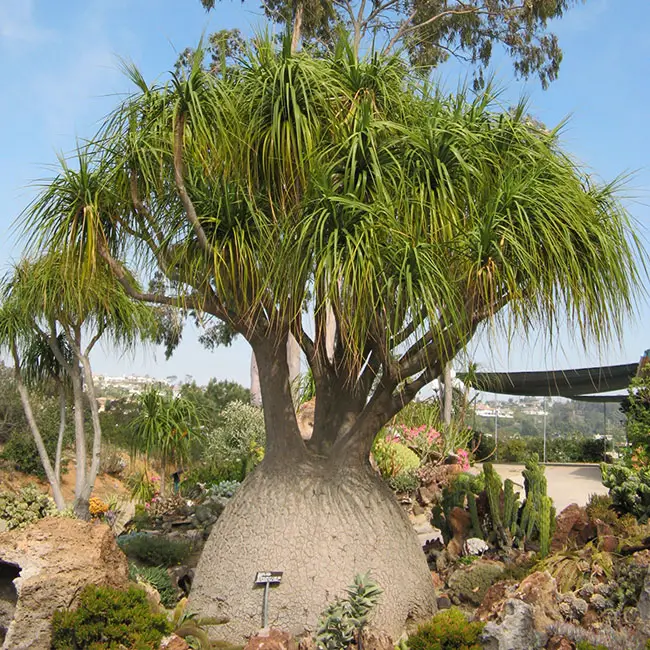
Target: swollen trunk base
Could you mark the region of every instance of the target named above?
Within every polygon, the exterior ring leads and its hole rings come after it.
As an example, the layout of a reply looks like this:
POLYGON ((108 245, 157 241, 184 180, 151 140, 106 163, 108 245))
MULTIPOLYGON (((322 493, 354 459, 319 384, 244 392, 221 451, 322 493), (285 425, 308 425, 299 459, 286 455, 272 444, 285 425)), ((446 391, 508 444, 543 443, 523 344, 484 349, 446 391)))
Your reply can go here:
POLYGON ((371 624, 397 638, 408 623, 426 619, 435 613, 436 601, 430 572, 416 535, 407 517, 384 482, 368 468, 333 470, 328 464, 304 463, 297 467, 268 466, 263 463, 239 489, 217 522, 206 544, 196 571, 189 607, 202 616, 228 616, 231 623, 210 629, 213 637, 237 643, 262 627, 263 590, 253 584, 257 571, 283 571, 282 584, 271 588, 269 596, 269 625, 295 634, 316 629, 322 611, 336 596, 343 596, 356 574, 369 572, 384 592, 371 624))

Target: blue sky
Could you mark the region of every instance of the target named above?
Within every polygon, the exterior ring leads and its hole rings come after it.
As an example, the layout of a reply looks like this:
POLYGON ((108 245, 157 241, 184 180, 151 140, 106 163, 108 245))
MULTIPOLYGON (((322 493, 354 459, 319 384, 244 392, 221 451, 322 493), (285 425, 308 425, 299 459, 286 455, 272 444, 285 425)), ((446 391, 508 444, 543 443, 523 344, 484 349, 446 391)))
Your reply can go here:
MULTIPOLYGON (((0 62, 3 86, 0 96, 0 268, 20 257, 20 247, 10 226, 33 195, 30 182, 48 174, 58 152, 71 152, 77 139, 92 135, 101 119, 130 87, 119 69, 119 57, 135 62, 149 80, 171 69, 179 51, 197 43, 202 33, 238 26, 246 35, 265 24, 256 3, 222 2, 212 14, 205 14, 197 0, 69 0, 0 0, 0 62)), ((498 56, 492 69, 504 91, 505 105, 525 93, 530 99, 531 113, 550 126, 571 115, 563 137, 566 149, 592 172, 607 181, 625 172, 636 172, 628 187, 627 207, 638 222, 641 234, 647 239, 650 222, 650 129, 648 105, 650 101, 650 1, 640 0, 588 0, 554 26, 565 54, 558 80, 543 92, 535 79, 525 83, 513 79, 508 59, 498 56)), ((650 308, 646 299, 641 299, 639 320, 627 324, 623 339, 603 349, 580 350, 566 333, 557 349, 551 350, 534 336, 528 341, 475 343, 471 355, 487 368, 536 369, 634 361, 650 344, 650 308)), ((157 377, 191 375, 202 384, 211 377, 230 378, 248 385, 249 353, 244 341, 214 353, 203 350, 189 329, 183 343, 169 363, 156 348, 126 358, 111 350, 99 350, 93 361, 96 372, 110 374, 150 374, 157 377)), ((467 73, 467 69, 453 63, 439 70, 440 81, 453 89, 467 73)))

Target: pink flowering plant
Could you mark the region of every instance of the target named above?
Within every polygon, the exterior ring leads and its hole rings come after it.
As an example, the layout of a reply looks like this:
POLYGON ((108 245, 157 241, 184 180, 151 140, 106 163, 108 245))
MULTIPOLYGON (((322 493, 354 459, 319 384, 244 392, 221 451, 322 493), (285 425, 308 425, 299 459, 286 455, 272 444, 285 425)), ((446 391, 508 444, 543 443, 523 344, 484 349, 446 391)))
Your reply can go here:
POLYGON ((437 429, 432 426, 425 424, 417 426, 409 426, 405 424, 397 424, 393 435, 415 452, 418 455, 421 465, 431 461, 439 460, 442 455, 442 449, 443 443, 441 434, 437 429))

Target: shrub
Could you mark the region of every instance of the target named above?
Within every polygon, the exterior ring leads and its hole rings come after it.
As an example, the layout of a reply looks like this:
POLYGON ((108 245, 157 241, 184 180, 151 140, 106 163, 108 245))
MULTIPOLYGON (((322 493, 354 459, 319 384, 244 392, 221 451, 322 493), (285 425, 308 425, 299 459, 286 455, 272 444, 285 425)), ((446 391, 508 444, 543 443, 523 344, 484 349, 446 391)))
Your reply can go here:
POLYGON ((161 566, 149 567, 140 567, 130 562, 129 567, 129 578, 135 582, 144 582, 150 585, 156 589, 160 595, 162 605, 166 608, 171 608, 175 606, 178 600, 178 594, 173 584, 170 576, 166 568, 161 566))
POLYGON ((246 476, 262 459, 264 454, 265 434, 265 427, 263 411, 259 408, 239 401, 233 401, 226 405, 220 415, 221 422, 219 426, 205 434, 207 454, 222 463, 238 462, 241 468, 240 479, 246 476))
POLYGON ((408 637, 407 644, 410 650, 481 650, 479 639, 484 627, 483 623, 468 621, 462 612, 453 608, 439 613, 430 621, 420 626, 415 634, 408 637))
MULTIPOLYGON (((15 470, 43 479, 47 478, 35 443, 31 435, 21 431, 14 433, 5 445, 1 455, 2 459, 9 461, 15 470)), ((51 459, 54 453, 56 442, 48 438, 44 442, 51 459)))
POLYGON ((34 485, 30 484, 24 487, 17 493, 4 492, 0 494, 0 518, 6 521, 9 529, 21 528, 41 518, 56 515, 58 511, 54 502, 49 496, 43 493, 34 485))
POLYGON ((408 493, 416 490, 419 486, 420 482, 415 470, 411 469, 412 470, 402 471, 396 476, 390 478, 388 482, 391 488, 396 492, 408 493))
POLYGON ((89 586, 81 592, 79 606, 74 610, 60 610, 55 612, 52 622, 52 650, 117 650, 121 648, 128 648, 132 650, 142 650, 157 649, 163 636, 171 631, 171 626, 164 614, 153 613, 143 590, 134 587, 124 591, 107 587, 89 586))
POLYGON ((373 446, 372 452, 382 477, 389 479, 394 477, 403 472, 417 469, 420 464, 418 456, 404 444, 387 440, 381 433, 376 439, 373 446))
POLYGON ((190 552, 190 546, 186 541, 169 539, 163 536, 149 534, 141 532, 137 532, 118 537, 117 543, 126 555, 139 560, 151 566, 171 566, 179 564, 187 558, 190 552))
POLYGON ((138 503, 145 503, 150 502, 152 498, 156 495, 159 487, 157 483, 150 477, 146 471, 136 471, 128 477, 127 484, 131 491, 131 498, 138 503))
POLYGON ((612 500, 613 506, 619 514, 632 514, 642 523, 646 523, 650 514, 650 468, 634 469, 619 465, 611 465, 602 464, 601 468, 603 484, 609 488, 609 494, 612 500))
POLYGON ((207 491, 210 496, 223 497, 229 498, 233 496, 235 492, 241 484, 239 481, 225 480, 211 486, 207 491))
POLYGON ((366 624, 382 593, 381 588, 370 578, 369 574, 355 576, 353 585, 347 589, 347 598, 337 599, 327 607, 322 616, 316 638, 316 643, 319 650, 342 650, 350 646, 366 624))

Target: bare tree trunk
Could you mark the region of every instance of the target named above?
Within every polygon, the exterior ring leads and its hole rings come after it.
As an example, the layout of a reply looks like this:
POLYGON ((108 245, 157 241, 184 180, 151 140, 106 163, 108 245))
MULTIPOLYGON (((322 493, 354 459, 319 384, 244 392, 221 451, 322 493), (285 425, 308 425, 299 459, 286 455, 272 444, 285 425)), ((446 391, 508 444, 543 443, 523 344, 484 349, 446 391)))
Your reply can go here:
POLYGON ((59 392, 59 410, 60 414, 59 423, 59 428, 56 447, 54 472, 57 480, 60 482, 61 470, 61 462, 63 442, 66 424, 66 399, 64 385, 60 385, 59 392))
POLYGON ((251 385, 250 389, 251 393, 251 404, 258 407, 262 407, 262 398, 260 385, 258 368, 254 352, 251 352, 251 367, 250 371, 251 377, 251 385))
POLYGON ((302 1, 298 0, 295 11, 293 28, 291 48, 291 53, 296 52, 300 41, 301 31, 303 16, 304 6, 302 1))
POLYGON ((451 423, 452 415, 453 397, 452 374, 452 365, 450 361, 445 365, 443 377, 444 393, 443 416, 443 421, 448 427, 451 423))
POLYGON ((31 407, 31 403, 27 389, 24 384, 20 372, 20 364, 17 351, 14 344, 12 351, 14 358, 14 376, 25 415, 39 454, 40 459, 52 490, 54 500, 56 505, 59 510, 65 509, 65 502, 57 475, 52 466, 46 449, 31 407))
POLYGON ((261 464, 244 482, 219 518, 205 546, 198 565, 190 597, 190 608, 208 617, 226 615, 231 621, 213 632, 217 637, 237 644, 261 627, 262 594, 251 583, 256 571, 283 570, 282 582, 270 595, 269 625, 294 632, 316 629, 322 611, 353 582, 355 575, 368 572, 384 591, 373 624, 397 639, 407 623, 427 619, 436 612, 435 592, 425 557, 411 523, 385 482, 367 466, 336 472, 327 461, 312 460, 287 466, 261 464))
MULTIPOLYGON (((293 336, 290 334, 287 342, 287 361, 289 368, 289 374, 290 382, 295 402, 296 383, 300 375, 301 363, 301 350, 299 345, 293 336)), ((255 353, 251 352, 251 405, 262 407, 262 398, 260 385, 259 374, 255 353)))
POLYGON ((83 365, 84 375, 84 381, 86 389, 86 397, 90 407, 93 436, 92 455, 90 469, 85 481, 82 494, 85 500, 89 500, 99 471, 101 459, 101 442, 102 432, 96 395, 90 362, 87 356, 83 354, 81 361, 83 365))
POLYGON ((74 511, 77 516, 83 519, 89 519, 88 499, 84 497, 84 490, 86 483, 87 461, 86 438, 84 424, 84 406, 83 385, 80 366, 75 361, 71 367, 71 380, 73 391, 74 413, 75 445, 76 472, 75 483, 75 494, 74 511))

